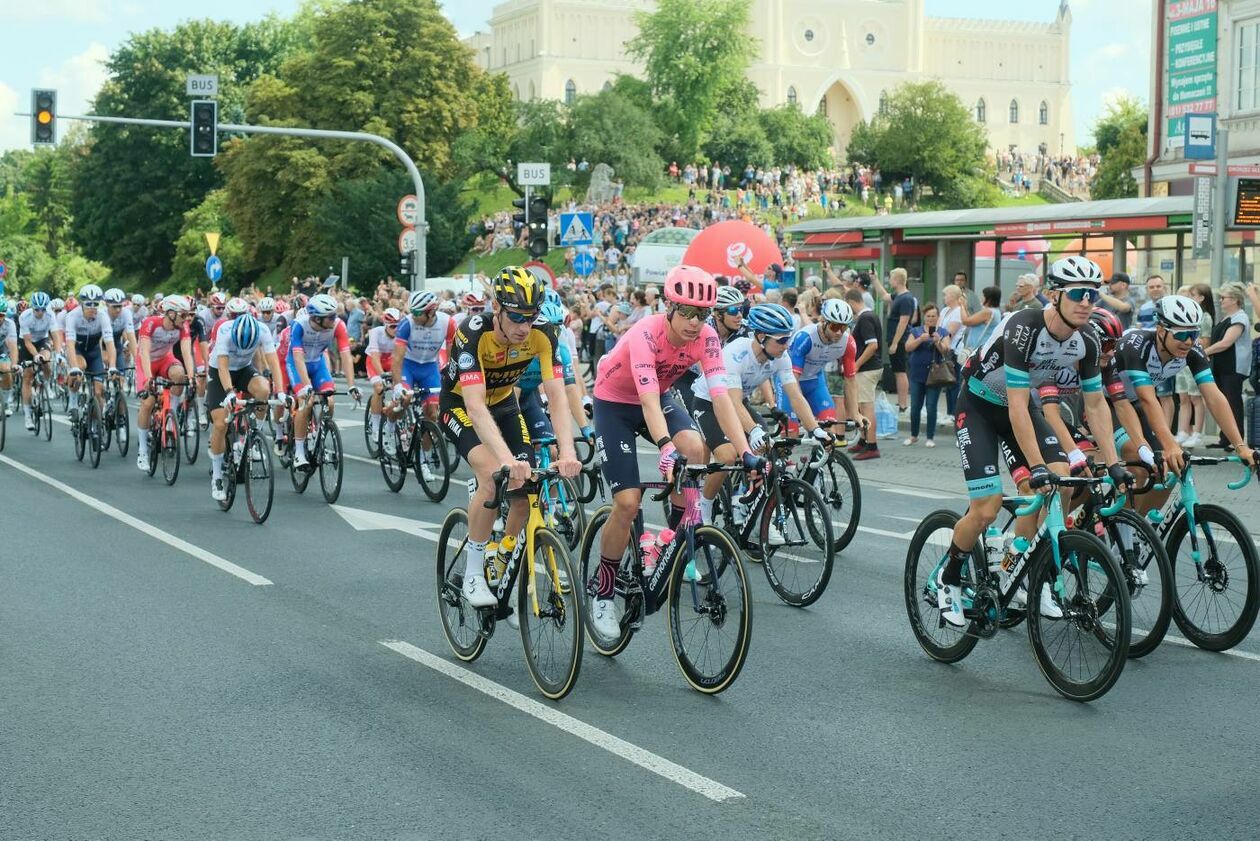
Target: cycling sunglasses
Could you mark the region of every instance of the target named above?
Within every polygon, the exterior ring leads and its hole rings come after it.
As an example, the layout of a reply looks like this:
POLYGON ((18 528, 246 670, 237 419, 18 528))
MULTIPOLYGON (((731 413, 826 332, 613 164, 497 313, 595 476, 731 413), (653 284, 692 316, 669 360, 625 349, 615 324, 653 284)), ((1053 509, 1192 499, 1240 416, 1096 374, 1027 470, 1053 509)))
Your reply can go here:
POLYGON ((1172 338, 1180 342, 1189 342, 1198 339, 1201 333, 1199 329, 1191 329, 1179 331, 1170 331, 1172 338))
POLYGON ((787 344, 791 338, 791 334, 778 336, 768 336, 767 339, 781 345, 787 344))
POLYGON ((1086 300, 1091 304, 1095 304, 1100 300, 1101 296, 1100 290, 1090 287, 1074 287, 1064 290, 1065 295, 1071 302, 1080 303, 1086 300))
POLYGON ((747 305, 735 305, 723 309, 723 314, 732 317, 739 315, 740 316, 746 316, 748 312, 749 308, 747 305))
POLYGON ((680 305, 675 308, 675 313, 688 320, 693 319, 697 319, 703 321, 709 318, 713 311, 712 308, 701 307, 688 305, 680 305))
POLYGON ((501 310, 508 320, 515 324, 528 324, 533 322, 537 317, 537 312, 532 312, 524 313, 511 310, 505 308, 501 310))

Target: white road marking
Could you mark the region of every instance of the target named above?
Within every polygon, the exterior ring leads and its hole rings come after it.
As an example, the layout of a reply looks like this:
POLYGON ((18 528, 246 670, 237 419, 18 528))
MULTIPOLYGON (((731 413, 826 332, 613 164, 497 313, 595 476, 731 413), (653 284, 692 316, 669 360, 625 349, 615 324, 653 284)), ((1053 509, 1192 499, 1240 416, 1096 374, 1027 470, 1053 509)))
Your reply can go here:
POLYGON ((897 487, 886 485, 872 485, 873 488, 884 492, 907 496, 944 501, 949 501, 965 498, 960 495, 939 491, 897 487))
POLYGON ((31 468, 4 455, 0 455, 0 461, 58 490, 116 520, 193 557, 241 579, 255 586, 264 586, 274 584, 270 580, 177 537, 89 495, 83 493, 53 478, 31 468))
POLYGON ((478 674, 402 640, 382 640, 381 645, 411 660, 443 674, 486 695, 675 783, 717 802, 745 798, 744 794, 562 712, 492 681, 478 674))
MULTIPOLYGON (((1260 662, 1260 654, 1250 652, 1237 649, 1232 649, 1216 653, 1253 661, 1260 662)), ((1196 649, 1200 648, 1189 640, 1168 633, 1164 638, 1163 642, 1169 642, 1181 646, 1196 649)), ((1139 629, 1134 629, 1139 633, 1147 633, 1139 629)))
POLYGON ((435 530, 440 529, 442 525, 382 513, 334 504, 330 507, 357 531, 396 530, 435 542, 439 540, 435 530))

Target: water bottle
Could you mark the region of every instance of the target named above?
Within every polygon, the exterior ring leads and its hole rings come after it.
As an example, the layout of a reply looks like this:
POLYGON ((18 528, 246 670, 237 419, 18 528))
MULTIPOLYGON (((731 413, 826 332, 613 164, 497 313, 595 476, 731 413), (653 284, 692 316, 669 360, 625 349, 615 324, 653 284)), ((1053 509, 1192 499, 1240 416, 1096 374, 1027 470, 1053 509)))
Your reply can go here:
POLYGON ((487 543, 484 551, 483 564, 488 585, 495 586, 498 582, 498 578, 497 557, 499 544, 493 540, 487 543))
POLYGON ((1005 555, 1001 563, 1001 586, 1004 591, 1009 589, 1013 574, 1028 552, 1030 544, 1028 540, 1021 536, 1017 536, 1012 542, 1010 549, 1005 555))
POLYGON ((238 439, 233 442, 233 455, 234 463, 239 465, 242 461, 244 449, 244 442, 238 438, 238 439))
POLYGON ((997 570, 1003 561, 1006 541, 1002 532, 995 525, 990 525, 986 531, 984 541, 987 565, 990 570, 997 570))
POLYGON ((657 536, 645 530, 640 539, 640 544, 644 573, 650 576, 655 569, 659 553, 659 549, 657 536))
POLYGON ((655 546, 655 558, 659 561, 664 551, 672 542, 675 536, 675 532, 673 529, 665 528, 657 536, 655 546))

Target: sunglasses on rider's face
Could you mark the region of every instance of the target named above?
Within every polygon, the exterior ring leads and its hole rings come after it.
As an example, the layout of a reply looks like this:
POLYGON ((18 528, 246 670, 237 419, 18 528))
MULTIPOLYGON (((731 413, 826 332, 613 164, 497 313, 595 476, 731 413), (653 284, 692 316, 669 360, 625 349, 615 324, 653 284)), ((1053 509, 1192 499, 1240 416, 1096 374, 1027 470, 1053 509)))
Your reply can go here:
POLYGON ((724 315, 731 317, 747 315, 748 307, 744 305, 736 305, 734 306, 726 307, 723 311, 724 315))
POLYGON ((1087 300, 1091 304, 1095 304, 1100 299, 1101 295, 1100 290, 1090 287, 1075 287, 1064 290, 1064 293, 1069 300, 1075 303, 1080 303, 1087 300))
POLYGON ((780 345, 784 345, 788 343, 791 338, 790 333, 789 335, 777 336, 767 336, 768 340, 780 345))
POLYGON ((696 319, 702 321, 706 320, 713 313, 711 308, 686 305, 680 305, 675 308, 675 313, 687 320, 696 319))
POLYGON ((502 312, 511 322, 519 325, 532 323, 538 317, 536 312, 523 313, 503 308, 502 312))
POLYGON ((1189 342, 1198 339, 1201 332, 1197 329, 1189 329, 1191 330, 1174 331, 1170 331, 1174 340, 1181 342, 1189 342))
POLYGON ((83 302, 82 305, 85 309, 96 309, 100 306, 98 302, 83 302))

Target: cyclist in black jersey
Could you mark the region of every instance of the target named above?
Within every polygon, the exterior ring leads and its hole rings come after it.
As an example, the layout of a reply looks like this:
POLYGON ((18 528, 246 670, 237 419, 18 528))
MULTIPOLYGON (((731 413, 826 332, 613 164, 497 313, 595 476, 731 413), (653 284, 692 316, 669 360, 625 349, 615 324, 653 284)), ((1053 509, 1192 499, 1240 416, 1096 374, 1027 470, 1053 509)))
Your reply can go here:
MULTIPOLYGON (((1075 255, 1055 262, 1046 275, 1051 302, 1044 310, 1024 309, 1006 317, 997 332, 965 366, 955 419, 960 455, 971 501, 967 513, 956 523, 948 559, 938 578, 938 604, 946 621, 956 626, 965 626, 961 571, 977 540, 1001 510, 1002 492, 999 459, 1005 444, 1007 467, 1022 492, 1052 493, 1057 476, 1068 475, 1069 465, 1062 443, 1041 414, 1032 412, 1030 392, 1061 377, 1066 370, 1077 370, 1089 425, 1109 466, 1109 473, 1118 484, 1129 485, 1134 479, 1118 460, 1099 369, 1100 345, 1098 335, 1088 323, 1103 279, 1098 265, 1075 255)), ((1036 518, 1028 517, 1016 523, 1016 533, 1030 539, 1037 527, 1036 518)))

